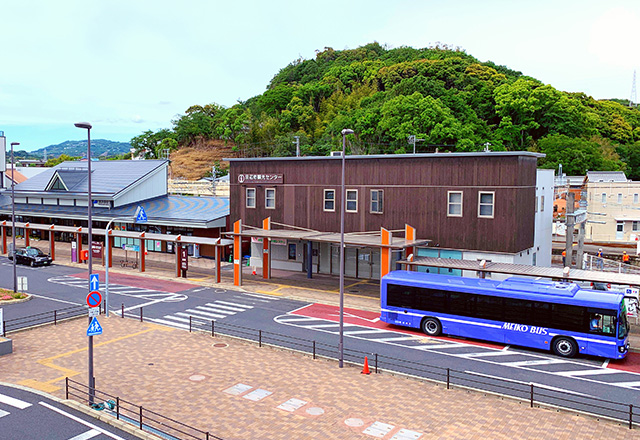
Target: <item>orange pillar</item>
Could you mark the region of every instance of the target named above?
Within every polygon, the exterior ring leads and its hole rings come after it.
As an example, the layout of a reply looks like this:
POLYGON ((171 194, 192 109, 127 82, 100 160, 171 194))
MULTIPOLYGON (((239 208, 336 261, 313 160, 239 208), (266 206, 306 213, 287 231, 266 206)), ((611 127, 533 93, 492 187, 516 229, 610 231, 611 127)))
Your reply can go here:
MULTIPOLYGON (((405 224, 405 241, 412 241, 416 240, 416 229, 407 224, 405 224)), ((410 247, 405 248, 405 259, 409 258, 410 255, 412 255, 412 261, 416 257, 415 253, 417 249, 413 246, 408 246, 410 247)), ((407 265, 406 270, 413 270, 413 265, 407 265)))
POLYGON ((144 233, 141 234, 140 243, 140 260, 139 271, 144 273, 145 269, 145 261, 146 247, 146 243, 144 237, 144 233))
POLYGON ((81 233, 76 233, 77 251, 77 261, 75 262, 79 263, 82 262, 81 258, 82 244, 82 238, 81 233))
POLYGON ((234 286, 242 286, 242 248, 241 244, 242 240, 240 235, 242 231, 241 219, 234 223, 234 243, 233 247, 234 269, 234 286))
POLYGON ((385 275, 390 272, 391 268, 391 248, 384 245, 391 245, 392 235, 390 231, 385 229, 386 228, 381 228, 381 275, 380 273, 381 278, 385 275))
MULTIPOLYGON (((263 279, 270 279, 271 271, 270 260, 270 241, 268 237, 263 237, 263 252, 262 250, 263 256, 262 260, 263 268, 263 279)), ((270 217, 263 220, 263 230, 271 230, 270 221, 270 217)))
POLYGON ((221 249, 220 245, 216 245, 215 247, 215 251, 216 271, 216 283, 220 283, 221 281, 221 272, 220 274, 221 266, 221 249))
POLYGON ((49 229, 49 237, 50 255, 52 260, 55 260, 55 234, 53 229, 49 229))

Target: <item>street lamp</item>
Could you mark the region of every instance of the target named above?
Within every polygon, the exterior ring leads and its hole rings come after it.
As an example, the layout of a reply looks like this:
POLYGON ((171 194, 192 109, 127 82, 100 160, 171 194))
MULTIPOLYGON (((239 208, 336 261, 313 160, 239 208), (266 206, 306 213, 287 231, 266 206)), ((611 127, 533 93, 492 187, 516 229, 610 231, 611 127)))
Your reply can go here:
MULTIPOLYGON (((73 124, 78 128, 86 129, 88 138, 87 153, 88 183, 88 245, 89 249, 88 258, 88 266, 89 280, 90 282, 92 271, 92 203, 91 170, 91 154, 90 131, 92 127, 90 123, 86 122, 81 122, 73 124)), ((88 356, 89 396, 89 403, 90 405, 94 403, 95 390, 95 380, 93 374, 93 336, 89 336, 88 349, 88 356)))
POLYGON ((15 237, 16 233, 15 228, 15 199, 14 195, 15 179, 14 152, 14 147, 21 144, 17 142, 11 142, 11 187, 12 209, 12 247, 13 283, 13 292, 16 293, 17 291, 17 282, 16 251, 16 244, 15 237))
POLYGON ((344 353, 343 355, 344 347, 343 343, 344 337, 343 333, 344 321, 344 251, 344 234, 345 212, 345 166, 346 144, 346 135, 355 133, 350 129, 342 129, 342 148, 341 171, 341 206, 340 229, 341 238, 340 239, 340 299, 339 322, 339 368, 343 368, 344 353))

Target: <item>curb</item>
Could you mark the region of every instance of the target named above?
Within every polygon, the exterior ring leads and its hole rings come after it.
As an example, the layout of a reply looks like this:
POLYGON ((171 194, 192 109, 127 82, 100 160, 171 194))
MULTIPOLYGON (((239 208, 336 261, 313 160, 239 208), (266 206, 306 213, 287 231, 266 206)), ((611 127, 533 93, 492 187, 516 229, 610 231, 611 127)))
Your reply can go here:
POLYGON ((9 305, 21 303, 26 302, 32 299, 34 295, 22 292, 28 296, 25 298, 20 299, 4 300, 0 300, 0 305, 4 306, 5 305, 9 305))

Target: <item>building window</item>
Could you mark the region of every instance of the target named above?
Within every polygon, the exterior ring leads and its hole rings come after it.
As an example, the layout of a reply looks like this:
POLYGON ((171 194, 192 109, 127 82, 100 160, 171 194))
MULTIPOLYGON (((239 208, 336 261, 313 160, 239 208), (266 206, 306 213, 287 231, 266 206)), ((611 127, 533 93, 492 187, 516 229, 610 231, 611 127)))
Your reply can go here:
POLYGON ((462 217, 463 192, 448 191, 448 216, 457 217, 462 217))
POLYGON ((617 198, 618 204, 622 204, 623 202, 623 195, 620 193, 618 193, 617 198))
POLYGON ((535 211, 537 214, 538 210, 538 196, 535 196, 535 211))
POLYGON ((543 194, 541 197, 541 202, 540 211, 543 212, 544 212, 545 197, 543 194))
POLYGON ((640 223, 639 221, 633 221, 632 224, 632 231, 635 232, 639 231, 639 227, 640 223))
POLYGON ((265 208, 270 209, 275 209, 276 204, 275 202, 276 192, 275 188, 268 188, 266 189, 265 190, 265 208))
POLYGON ((602 193, 601 196, 601 202, 602 204, 606 204, 607 198, 606 193, 602 193))
POLYGON ((358 202, 358 190, 346 190, 346 212, 357 212, 358 202))
POLYGON ((619 233, 623 233, 624 231, 624 222, 617 222, 616 225, 616 231, 619 233))
POLYGON ((247 188, 246 191, 246 207, 249 208, 255 208, 256 206, 256 189, 254 188, 247 188))
POLYGON ((479 192, 479 198, 478 217, 489 218, 494 218, 494 199, 495 195, 494 192, 479 192))
POLYGON ((633 203, 636 204, 639 202, 639 194, 635 193, 637 194, 634 194, 633 199, 633 203))
POLYGON ((371 190, 371 213, 383 213, 383 208, 384 196, 383 198, 384 190, 371 190))
POLYGON ((334 212, 335 210, 335 190, 329 189, 325 189, 324 192, 324 201, 323 210, 326 211, 334 212))

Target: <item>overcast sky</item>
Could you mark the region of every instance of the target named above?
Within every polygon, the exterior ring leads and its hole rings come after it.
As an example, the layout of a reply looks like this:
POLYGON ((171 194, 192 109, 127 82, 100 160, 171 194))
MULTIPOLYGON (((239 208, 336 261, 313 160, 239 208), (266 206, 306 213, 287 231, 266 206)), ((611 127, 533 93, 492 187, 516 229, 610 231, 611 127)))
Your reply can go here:
POLYGON ((22 1, 0 0, 0 127, 9 142, 21 142, 21 149, 33 150, 61 142, 86 138, 86 133, 72 126, 75 121, 87 121, 93 124, 92 137, 126 142, 145 131, 171 127, 171 120, 192 105, 215 102, 227 106, 261 93, 277 71, 299 57, 313 59, 316 50, 354 48, 375 41, 390 47, 409 46, 420 48, 439 42, 460 47, 483 62, 489 60, 527 74, 564 91, 581 91, 596 98, 630 98, 634 68, 640 70, 640 0, 597 1, 593 0, 483 0, 425 0, 305 1, 131 0, 92 0, 22 1))

